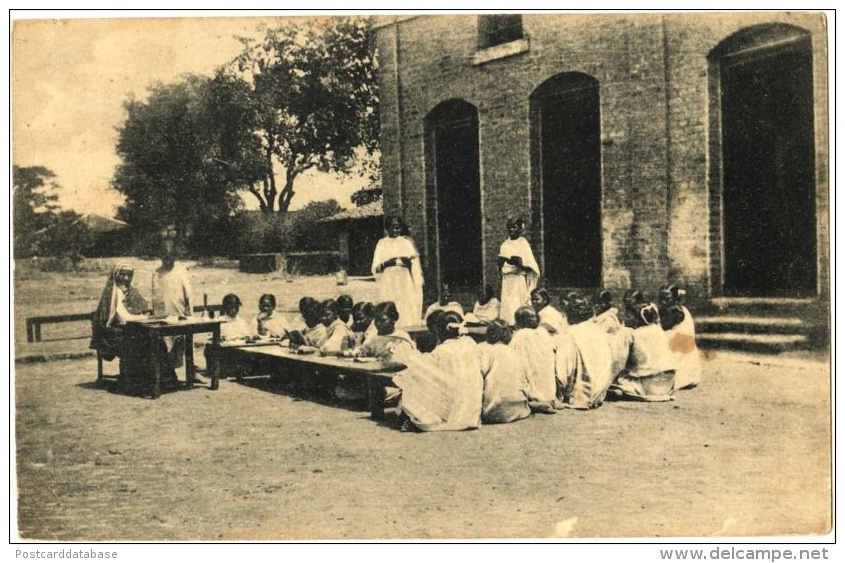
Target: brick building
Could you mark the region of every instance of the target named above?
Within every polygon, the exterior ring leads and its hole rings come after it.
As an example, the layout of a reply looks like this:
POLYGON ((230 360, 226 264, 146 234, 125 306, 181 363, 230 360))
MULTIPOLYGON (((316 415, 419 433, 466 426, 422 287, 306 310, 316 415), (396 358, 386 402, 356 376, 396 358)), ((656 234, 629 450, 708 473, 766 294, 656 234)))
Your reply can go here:
POLYGON ((827 33, 824 13, 761 12, 716 14, 565 14, 405 16, 383 19, 375 29, 379 57, 385 214, 400 213, 407 221, 422 255, 429 293, 442 281, 469 288, 484 281, 498 285, 496 258, 508 215, 524 216, 545 284, 554 289, 607 287, 620 291, 634 286, 650 292, 669 280, 685 283, 698 298, 774 297, 826 302, 829 291, 827 33))

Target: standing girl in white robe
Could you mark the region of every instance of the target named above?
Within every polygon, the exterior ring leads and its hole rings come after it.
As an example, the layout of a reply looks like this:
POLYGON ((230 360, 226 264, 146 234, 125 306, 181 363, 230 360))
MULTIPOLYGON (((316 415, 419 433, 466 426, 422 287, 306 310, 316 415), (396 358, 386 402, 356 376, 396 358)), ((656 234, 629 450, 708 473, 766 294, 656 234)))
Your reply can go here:
POLYGON ((379 240, 375 248, 372 265, 372 273, 376 278, 381 302, 391 301, 395 303, 399 314, 399 327, 418 326, 422 321, 422 294, 424 282, 419 254, 412 240, 402 234, 407 230, 400 216, 392 216, 387 218, 385 225, 387 236, 379 240))
POLYGON ((498 262, 502 279, 502 283, 500 317, 512 326, 515 321, 515 313, 518 308, 524 305, 530 304, 530 292, 535 288, 539 274, 539 267, 527 240, 521 236, 524 230, 524 221, 519 218, 509 218, 507 224, 509 238, 502 243, 499 253, 498 262))

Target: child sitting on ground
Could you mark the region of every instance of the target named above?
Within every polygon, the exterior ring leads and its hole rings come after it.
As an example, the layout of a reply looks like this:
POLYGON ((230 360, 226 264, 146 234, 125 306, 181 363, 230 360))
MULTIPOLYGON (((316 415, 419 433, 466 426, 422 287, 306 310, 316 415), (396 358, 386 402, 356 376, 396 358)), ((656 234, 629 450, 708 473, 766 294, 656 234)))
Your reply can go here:
POLYGON ((556 409, 563 408, 563 403, 558 400, 555 366, 555 345, 553 340, 546 329, 539 326, 539 318, 532 306, 524 305, 517 309, 515 315, 516 326, 510 345, 521 359, 526 363, 529 386, 528 393, 529 403, 533 411, 549 414, 554 413, 556 409))
POLYGON ((594 322, 594 308, 584 299, 577 298, 569 301, 566 313, 570 329, 563 338, 569 341, 568 347, 561 344, 558 350, 557 375, 567 407, 580 410, 596 408, 604 402, 609 387, 613 381, 611 353, 605 330, 594 322), (566 357, 561 353, 564 349, 574 351, 566 357))
POLYGON ((550 304, 550 297, 547 290, 543 288, 537 288, 531 291, 531 303, 538 315, 540 326, 546 329, 550 335, 562 334, 566 332, 568 325, 567 321, 559 311, 550 304))
POLYGON ((487 329, 486 342, 479 344, 481 371, 484 378, 484 388, 482 406, 482 422, 486 424, 512 422, 530 416, 531 410, 528 401, 527 391, 529 386, 525 363, 509 345, 512 335, 510 327, 500 318, 491 322, 487 329))
POLYGON ((676 371, 675 382, 676 389, 691 389, 700 383, 702 372, 701 360, 695 339, 695 324, 690 312, 684 303, 685 290, 675 285, 667 285, 660 289, 658 297, 661 325, 666 333, 672 353, 674 357, 676 371))
POLYGON ((441 285, 440 296, 438 300, 430 305, 426 310, 423 318, 427 321, 431 314, 436 311, 452 311, 463 317, 464 313, 462 306, 457 302, 452 300, 450 286, 445 283, 441 285))
POLYGON ((673 399, 675 375, 674 360, 666 334, 661 327, 657 306, 651 303, 641 305, 639 313, 642 325, 631 331, 632 340, 630 356, 625 370, 617 376, 615 383, 611 386, 609 396, 646 401, 668 401, 673 399))
POLYGON ((479 288, 478 298, 473 307, 472 313, 465 317, 466 322, 473 322, 481 324, 487 324, 499 318, 500 312, 500 301, 494 296, 494 289, 492 285, 488 284, 479 288))

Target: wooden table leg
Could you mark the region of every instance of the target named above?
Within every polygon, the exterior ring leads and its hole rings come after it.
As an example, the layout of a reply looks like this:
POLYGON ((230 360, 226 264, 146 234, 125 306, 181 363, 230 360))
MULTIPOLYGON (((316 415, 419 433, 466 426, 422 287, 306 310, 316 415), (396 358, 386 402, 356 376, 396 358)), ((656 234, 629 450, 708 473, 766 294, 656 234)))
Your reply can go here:
POLYGON ((195 381, 195 369, 193 351, 193 333, 189 331, 185 335, 185 354, 186 376, 186 385, 188 389, 192 389, 195 381))
POLYGON ((210 370, 211 374, 211 379, 210 390, 217 390, 219 386, 220 370, 221 365, 220 356, 220 328, 218 324, 213 330, 212 337, 212 345, 211 343, 213 353, 211 356, 211 361, 212 365, 210 370))
POLYGON ((152 349, 151 355, 153 364, 154 377, 153 380, 152 399, 159 399, 161 392, 161 361, 160 346, 161 344, 159 336, 154 332, 152 332, 149 339, 149 343, 152 349))
POLYGON ((368 400, 370 404, 371 419, 379 421, 384 419, 384 405, 386 394, 383 385, 376 381, 376 377, 372 375, 367 375, 368 395, 368 400))

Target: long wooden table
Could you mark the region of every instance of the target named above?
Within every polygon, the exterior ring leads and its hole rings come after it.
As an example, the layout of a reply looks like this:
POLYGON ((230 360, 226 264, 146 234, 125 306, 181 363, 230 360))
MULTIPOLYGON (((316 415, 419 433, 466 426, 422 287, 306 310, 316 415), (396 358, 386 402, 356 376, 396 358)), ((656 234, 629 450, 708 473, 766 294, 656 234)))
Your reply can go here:
MULTIPOLYGON (((185 348, 186 382, 188 388, 193 387, 195 376, 195 367, 193 353, 193 335, 199 333, 212 333, 211 346, 216 347, 220 344, 220 326, 225 320, 192 317, 184 320, 154 319, 127 322, 125 332, 129 335, 134 334, 141 338, 146 339, 149 344, 150 356, 154 372, 152 394, 152 399, 157 399, 161 393, 161 338, 167 336, 185 336, 185 348)), ((210 390, 217 390, 219 386, 220 362, 213 356, 212 365, 207 367, 211 375, 210 390)), ((131 337, 126 340, 131 341, 131 337)))
POLYGON ((246 357, 261 358, 271 358, 280 363, 282 369, 288 368, 298 370, 305 368, 315 369, 332 374, 357 374, 366 378, 369 406, 372 418, 378 420, 384 417, 385 387, 392 384, 392 375, 406 368, 403 363, 379 360, 374 358, 348 358, 333 356, 322 356, 315 354, 299 354, 291 348, 278 345, 269 345, 258 343, 239 346, 226 346, 226 349, 235 350, 246 357))

